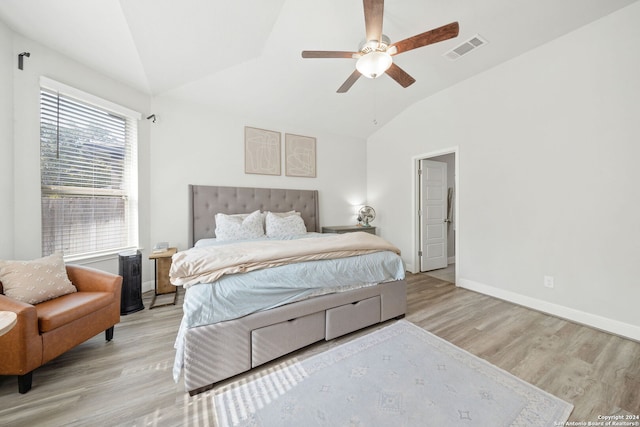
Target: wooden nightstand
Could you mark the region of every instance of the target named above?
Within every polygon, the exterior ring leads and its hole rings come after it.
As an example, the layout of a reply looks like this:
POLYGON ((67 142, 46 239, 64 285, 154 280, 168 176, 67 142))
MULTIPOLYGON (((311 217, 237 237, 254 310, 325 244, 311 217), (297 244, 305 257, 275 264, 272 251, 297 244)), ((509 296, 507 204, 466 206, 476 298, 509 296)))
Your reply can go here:
POLYGON ((352 232, 356 232, 360 231, 367 232, 371 234, 376 234, 376 227, 370 226, 368 227, 355 225, 353 226, 330 226, 322 227, 322 233, 335 233, 340 234, 352 232))
POLYGON ((169 273, 172 262, 172 255, 177 252, 177 248, 168 248, 167 250, 162 252, 152 253, 148 258, 155 260, 155 287, 154 294, 149 309, 169 305, 175 305, 177 300, 178 294, 177 287, 171 284, 169 277, 169 273), (173 302, 155 305, 156 297, 160 295, 172 294, 174 294, 173 302))

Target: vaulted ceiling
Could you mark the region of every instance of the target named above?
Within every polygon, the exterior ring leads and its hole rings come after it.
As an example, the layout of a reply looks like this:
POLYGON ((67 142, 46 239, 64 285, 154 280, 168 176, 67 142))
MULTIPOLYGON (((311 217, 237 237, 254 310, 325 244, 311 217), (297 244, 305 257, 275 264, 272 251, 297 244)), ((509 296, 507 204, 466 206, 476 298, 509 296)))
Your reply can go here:
POLYGON ((247 117, 257 117, 314 129, 323 128, 333 132, 364 138, 412 104, 458 82, 506 61, 632 3, 636 0, 386 0, 382 31, 394 42, 454 21, 460 22, 460 35, 456 38, 394 56, 394 62, 415 78, 417 82, 405 89, 385 75, 374 80, 360 78, 347 94, 339 94, 335 91, 354 70, 355 59, 301 59, 301 50, 337 50, 356 51, 364 38, 364 14, 361 0, 61 0, 1 0, 0 19, 18 33, 152 96, 166 96, 207 105, 247 117), (442 55, 476 34, 488 41, 486 45, 453 61, 442 55))

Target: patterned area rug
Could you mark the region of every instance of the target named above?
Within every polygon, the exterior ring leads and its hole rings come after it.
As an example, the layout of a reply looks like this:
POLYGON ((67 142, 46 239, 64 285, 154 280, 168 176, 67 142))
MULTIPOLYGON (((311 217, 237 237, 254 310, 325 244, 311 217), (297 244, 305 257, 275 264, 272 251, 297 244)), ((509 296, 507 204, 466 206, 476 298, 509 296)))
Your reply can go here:
POLYGON ((563 426, 572 411, 573 406, 402 319, 391 325, 303 360, 284 365, 258 378, 238 383, 214 397, 216 420, 220 426, 444 426, 563 426))

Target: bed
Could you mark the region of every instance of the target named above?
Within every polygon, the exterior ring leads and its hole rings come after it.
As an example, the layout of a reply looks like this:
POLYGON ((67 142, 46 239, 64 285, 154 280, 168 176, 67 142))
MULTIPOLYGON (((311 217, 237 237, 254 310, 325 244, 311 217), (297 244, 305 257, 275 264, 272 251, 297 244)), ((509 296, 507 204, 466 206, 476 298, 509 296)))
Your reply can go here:
MULTIPOLYGON (((344 259, 315 260, 257 270, 242 274, 229 274, 213 281, 207 279, 200 284, 200 279, 193 278, 182 282, 172 276, 172 280, 185 285, 184 316, 176 342, 176 359, 174 365, 174 380, 183 374, 186 391, 193 395, 212 388, 216 383, 244 372, 318 341, 332 339, 377 323, 404 316, 406 309, 406 286, 403 261, 392 260, 400 257, 387 251, 376 251, 344 259), (257 309, 251 306, 253 299, 269 301, 272 296, 251 297, 255 291, 252 287, 245 296, 242 282, 268 282, 286 269, 289 282, 304 282, 306 274, 299 273, 303 267, 308 272, 316 265, 325 267, 329 263, 337 263, 325 269, 327 283, 325 288, 310 291, 304 290, 294 296, 276 295, 279 302, 268 302, 266 307, 257 309), (221 317, 214 320, 201 320, 203 313, 225 312, 208 308, 211 295, 222 292, 226 286, 232 286, 235 302, 231 306, 248 306, 247 311, 221 317), (363 265, 381 265, 389 271, 379 283, 365 275, 366 279, 345 278, 349 286, 341 286, 341 277, 330 277, 334 274, 349 276, 361 269, 345 263, 354 261, 368 263, 363 265)), ((300 241, 277 243, 284 245, 312 246, 333 238, 319 233, 318 191, 314 190, 299 190, 189 185, 189 250, 174 255, 183 257, 173 264, 178 264, 186 258, 199 256, 200 252, 210 250, 209 245, 215 245, 216 214, 235 214, 256 212, 294 212, 300 216, 309 235, 300 236, 300 241)), ((271 247, 272 241, 238 242, 235 246, 250 245, 254 247, 271 247)))

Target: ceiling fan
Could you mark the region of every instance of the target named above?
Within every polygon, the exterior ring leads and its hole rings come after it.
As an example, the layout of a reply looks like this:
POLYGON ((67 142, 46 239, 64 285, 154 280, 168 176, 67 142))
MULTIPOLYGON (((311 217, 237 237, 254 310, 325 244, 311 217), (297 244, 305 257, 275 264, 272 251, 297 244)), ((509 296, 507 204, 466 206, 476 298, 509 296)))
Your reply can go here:
POLYGON ((415 79, 394 63, 392 57, 398 54, 442 41, 457 37, 459 30, 458 22, 451 23, 391 44, 389 38, 382 33, 382 27, 384 4, 384 0, 363 0, 366 32, 366 40, 357 52, 341 51, 302 51, 302 58, 349 58, 358 59, 355 70, 340 87, 336 92, 345 94, 361 75, 370 78, 376 78, 385 73, 405 88, 414 83, 415 79))

